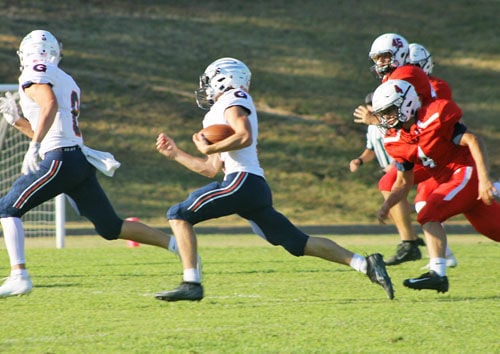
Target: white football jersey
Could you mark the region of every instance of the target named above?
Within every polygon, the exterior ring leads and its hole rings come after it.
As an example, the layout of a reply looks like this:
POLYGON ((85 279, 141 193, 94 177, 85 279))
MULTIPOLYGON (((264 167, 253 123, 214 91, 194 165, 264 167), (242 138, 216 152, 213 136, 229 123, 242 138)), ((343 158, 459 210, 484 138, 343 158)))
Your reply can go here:
POLYGON ((50 84, 58 103, 58 110, 54 122, 41 143, 40 154, 42 155, 46 152, 56 148, 74 146, 83 146, 83 139, 78 124, 78 119, 80 111, 80 89, 73 78, 55 65, 51 64, 34 64, 33 66, 24 68, 19 78, 19 83, 20 105, 24 116, 30 123, 33 130, 37 127, 40 107, 30 98, 25 93, 23 88, 32 83, 37 84, 50 84))
POLYGON ((366 148, 374 151, 376 157, 379 164, 382 169, 384 169, 391 164, 393 160, 388 154, 385 149, 384 144, 384 135, 380 129, 380 128, 375 125, 369 125, 367 129, 366 140, 366 148))
POLYGON ((236 172, 248 172, 256 175, 263 176, 264 172, 259 163, 257 151, 258 127, 258 120, 256 110, 252 98, 249 93, 240 89, 232 89, 222 94, 206 114, 203 121, 203 128, 216 124, 228 124, 224 117, 224 113, 226 109, 232 106, 241 106, 245 108, 250 112, 248 116, 252 131, 252 144, 245 148, 239 150, 224 152, 220 153, 221 160, 224 162, 224 171, 226 175, 236 172))

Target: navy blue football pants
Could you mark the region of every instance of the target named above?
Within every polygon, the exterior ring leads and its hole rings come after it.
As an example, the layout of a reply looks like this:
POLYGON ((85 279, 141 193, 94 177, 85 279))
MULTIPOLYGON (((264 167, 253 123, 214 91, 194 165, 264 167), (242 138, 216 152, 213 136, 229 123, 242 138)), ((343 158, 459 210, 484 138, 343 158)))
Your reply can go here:
POLYGON ((272 203, 272 193, 264 178, 247 172, 229 174, 222 182, 213 182, 192 192, 186 200, 170 208, 167 213, 167 219, 177 219, 184 220, 194 225, 202 221, 229 215, 236 214, 250 221, 254 231, 273 245, 279 245, 283 247, 290 253, 296 256, 303 256, 306 243, 309 237, 292 224, 286 217, 274 209, 272 203))
POLYGON ((89 219, 94 225, 97 232, 106 239, 110 240, 117 239, 121 231, 123 219, 119 218, 98 181, 95 168, 89 164, 78 146, 53 150, 46 153, 40 164, 40 170, 33 174, 22 175, 16 180, 8 193, 0 199, 0 217, 20 217, 30 210, 46 201, 51 199, 59 194, 64 193, 73 199, 81 215, 89 219))

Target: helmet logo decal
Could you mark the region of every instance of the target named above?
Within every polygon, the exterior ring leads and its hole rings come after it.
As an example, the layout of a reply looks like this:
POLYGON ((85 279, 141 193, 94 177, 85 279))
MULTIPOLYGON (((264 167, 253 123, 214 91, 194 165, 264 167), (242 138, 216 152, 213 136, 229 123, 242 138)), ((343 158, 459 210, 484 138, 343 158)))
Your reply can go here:
POLYGON ((239 90, 235 92, 234 95, 239 98, 247 98, 247 96, 245 92, 239 90))
POLYGON ((401 48, 404 46, 402 41, 401 38, 394 38, 392 44, 394 47, 401 48))
POLYGON ((37 64, 33 66, 33 70, 39 72, 46 72, 47 68, 48 67, 44 64, 37 64))
POLYGON ((395 85, 394 84, 395 91, 398 93, 403 93, 403 91, 399 86, 395 85))

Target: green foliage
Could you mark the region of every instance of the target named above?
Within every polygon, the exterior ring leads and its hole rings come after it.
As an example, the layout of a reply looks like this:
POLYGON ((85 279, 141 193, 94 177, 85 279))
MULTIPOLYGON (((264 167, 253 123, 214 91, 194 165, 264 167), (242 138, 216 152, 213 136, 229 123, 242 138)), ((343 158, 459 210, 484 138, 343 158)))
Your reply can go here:
POLYGON ((35 28, 49 29, 64 42, 64 58, 60 65, 76 78, 83 91, 81 123, 88 146, 110 151, 124 164, 112 180, 101 178, 119 213, 125 216, 133 214, 144 219, 162 217, 168 207, 184 198, 187 192, 209 181, 162 158, 154 149, 155 138, 162 130, 173 136, 181 147, 195 153, 190 135, 201 127, 202 112, 196 107, 193 96, 199 76, 210 62, 221 56, 233 56, 244 60, 253 71, 252 92, 259 111, 261 135, 259 149, 268 180, 275 191, 276 206, 294 220, 310 223, 323 222, 373 222, 380 200, 376 187, 377 175, 376 163, 364 165, 361 172, 351 175, 347 164, 364 150, 364 127, 353 123, 352 111, 379 82, 369 71, 368 50, 374 38, 383 32, 399 32, 411 41, 423 43, 432 53, 435 63, 435 74, 449 81, 468 125, 485 137, 494 177, 500 173, 499 91, 498 80, 500 58, 497 46, 497 2, 487 0, 419 1, 399 1, 383 7, 379 2, 358 1, 232 1, 211 0, 200 2, 163 1, 71 0, 62 2, 19 0, 1 4, 0 39, 0 82, 15 82, 18 76, 16 50, 22 37, 35 28))
MULTIPOLYGON (((403 279, 420 275, 427 259, 388 268, 396 290, 396 300, 388 300, 382 288, 371 283, 367 277, 347 267, 308 257, 295 258, 282 250, 268 245, 257 236, 238 236, 202 236, 199 240, 205 271, 204 282, 206 297, 200 302, 167 303, 154 299, 153 293, 175 287, 181 279, 181 267, 176 257, 157 248, 143 246, 131 249, 126 247, 124 240, 108 243, 95 237, 74 237, 67 240, 67 248, 59 250, 53 248, 53 241, 29 239, 27 252, 34 288, 31 295, 19 298, 1 300, 0 345, 2 353, 295 353, 461 353, 500 352, 497 324, 500 315, 498 285, 500 264, 498 259, 499 245, 480 236, 450 236, 450 243, 459 263, 458 268, 448 270, 451 291, 443 295, 432 291, 413 291, 402 286, 403 279)), ((383 236, 360 237, 352 235, 331 238, 340 244, 362 254, 377 252, 388 254, 394 251, 394 238, 383 236)), ((6 252, 0 252, 0 264, 8 264, 6 252)))

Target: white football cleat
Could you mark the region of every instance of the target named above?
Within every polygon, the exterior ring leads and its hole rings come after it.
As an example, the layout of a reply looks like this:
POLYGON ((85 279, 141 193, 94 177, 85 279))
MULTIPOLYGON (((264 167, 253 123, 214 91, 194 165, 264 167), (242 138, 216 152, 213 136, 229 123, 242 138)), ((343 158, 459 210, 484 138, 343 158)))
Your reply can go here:
POLYGON ((0 288, 0 298, 4 298, 12 296, 17 296, 26 295, 30 293, 32 289, 32 283, 28 275, 24 276, 19 275, 11 276, 6 279, 0 288))

